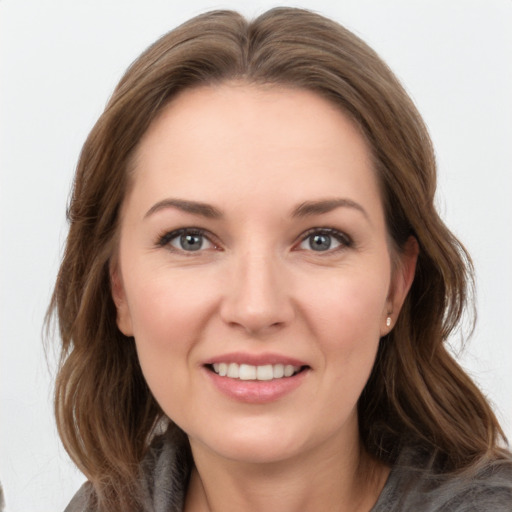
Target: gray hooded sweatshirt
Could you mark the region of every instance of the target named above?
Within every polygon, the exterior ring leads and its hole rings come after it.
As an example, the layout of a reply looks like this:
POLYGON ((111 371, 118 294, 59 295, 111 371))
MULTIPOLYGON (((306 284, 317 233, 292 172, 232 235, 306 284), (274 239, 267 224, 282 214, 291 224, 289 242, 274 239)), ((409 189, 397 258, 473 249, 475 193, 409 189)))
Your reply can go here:
MULTIPOLYGON (((423 450, 409 446, 402 449, 391 471, 387 481, 376 503, 370 512, 512 512, 512 456, 503 460, 483 462, 475 469, 455 476, 441 474, 433 469, 435 465, 434 458, 423 450)), ((142 464, 144 503, 144 508, 141 512, 182 512, 187 484, 192 462, 187 450, 169 436, 163 435, 154 440, 142 464)), ((95 512, 92 486, 87 482, 78 492, 64 512, 95 512)), ((303 511, 307 512, 325 512, 323 511, 303 511)))

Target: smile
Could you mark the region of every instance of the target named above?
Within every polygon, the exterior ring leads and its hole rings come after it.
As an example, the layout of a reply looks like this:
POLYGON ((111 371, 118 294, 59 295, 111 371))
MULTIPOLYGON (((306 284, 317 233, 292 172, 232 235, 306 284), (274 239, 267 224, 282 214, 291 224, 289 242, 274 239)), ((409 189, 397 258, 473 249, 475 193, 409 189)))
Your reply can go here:
POLYGON ((249 364, 227 363, 212 363, 211 369, 219 376, 233 379, 267 381, 291 377, 300 372, 302 367, 289 364, 270 364, 254 366, 249 364))

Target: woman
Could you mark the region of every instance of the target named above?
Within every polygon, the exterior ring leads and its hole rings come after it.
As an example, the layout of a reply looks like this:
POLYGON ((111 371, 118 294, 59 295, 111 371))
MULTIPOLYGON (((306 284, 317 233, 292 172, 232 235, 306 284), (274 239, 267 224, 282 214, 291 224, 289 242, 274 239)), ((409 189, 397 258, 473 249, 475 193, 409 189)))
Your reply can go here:
POLYGON ((511 510, 512 462, 499 444, 504 434, 485 399, 443 345, 459 321, 471 291, 471 263, 464 249, 443 224, 434 209, 435 165, 431 144, 419 114, 391 72, 372 50, 341 26, 305 10, 273 9, 250 23, 233 12, 213 12, 195 18, 158 40, 128 69, 82 150, 69 211, 70 231, 50 310, 57 313, 63 346, 56 391, 56 413, 60 435, 70 455, 89 480, 67 510, 375 510, 511 510))

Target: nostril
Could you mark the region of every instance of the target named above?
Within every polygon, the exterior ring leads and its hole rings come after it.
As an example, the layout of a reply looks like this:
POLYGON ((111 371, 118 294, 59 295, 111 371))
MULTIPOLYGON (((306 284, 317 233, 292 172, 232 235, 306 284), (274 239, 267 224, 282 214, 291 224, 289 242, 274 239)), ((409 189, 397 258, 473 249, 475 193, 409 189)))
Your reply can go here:
POLYGON ((286 291, 289 287, 286 284, 284 275, 271 268, 270 258, 264 258, 258 257, 256 262, 252 260, 243 266, 244 272, 238 275, 239 279, 234 280, 231 286, 227 286, 220 309, 222 319, 231 327, 241 327, 248 333, 253 335, 278 329, 290 323, 295 315, 293 304, 286 291))

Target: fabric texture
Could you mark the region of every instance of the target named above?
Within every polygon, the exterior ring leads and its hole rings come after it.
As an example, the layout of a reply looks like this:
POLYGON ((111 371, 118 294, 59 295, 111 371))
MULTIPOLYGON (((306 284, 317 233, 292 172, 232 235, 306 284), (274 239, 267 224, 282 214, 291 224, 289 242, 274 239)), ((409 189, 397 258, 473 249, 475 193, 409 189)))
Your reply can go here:
POLYGON ((435 470, 435 462, 434 457, 417 448, 407 447, 402 450, 396 463, 393 467, 383 490, 371 512, 409 511, 424 512, 512 512, 512 458, 496 461, 482 463, 477 467, 458 475, 444 475, 435 470))
MULTIPOLYGON (((406 447, 400 453, 377 502, 370 512, 512 512, 512 458, 484 463, 478 467, 459 475, 453 476, 440 474, 434 470, 435 458, 418 448, 406 447)), ((182 512, 191 466, 190 458, 187 451, 168 436, 163 435, 155 439, 142 464, 144 503, 144 512, 182 512)), ((93 492, 92 486, 87 482, 77 493, 64 512, 96 512, 91 505, 93 492)))

